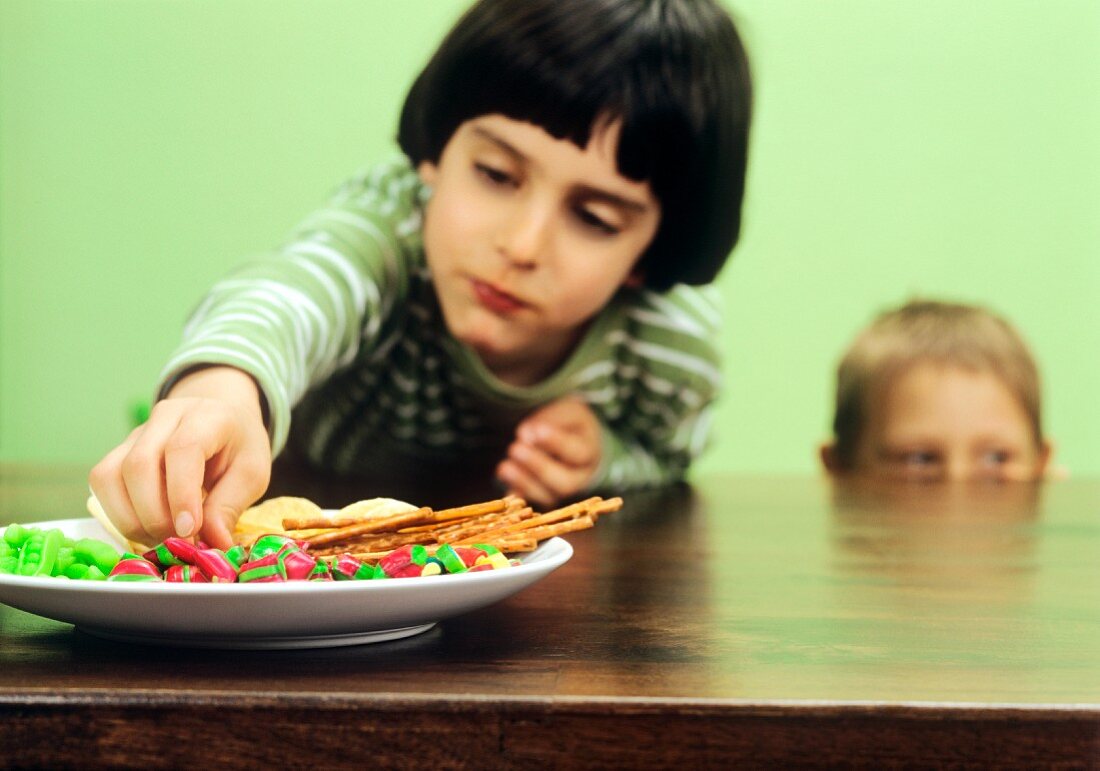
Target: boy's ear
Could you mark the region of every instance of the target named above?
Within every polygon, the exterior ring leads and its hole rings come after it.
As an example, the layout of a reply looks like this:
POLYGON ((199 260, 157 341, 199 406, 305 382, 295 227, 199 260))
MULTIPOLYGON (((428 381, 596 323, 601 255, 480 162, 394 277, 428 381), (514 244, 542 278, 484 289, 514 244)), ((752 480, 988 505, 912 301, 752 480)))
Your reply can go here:
POLYGON ((839 474, 841 469, 839 463, 835 444, 829 442, 821 444, 818 449, 819 457, 826 472, 834 476, 839 474))
POLYGON ((1048 440, 1044 440, 1041 444, 1039 449, 1036 476, 1037 479, 1061 479, 1068 475, 1066 471, 1052 463, 1054 452, 1054 444, 1048 440))
POLYGON ((438 168, 436 164, 428 160, 422 160, 417 166, 417 173, 423 183, 429 186, 433 186, 436 179, 438 168))

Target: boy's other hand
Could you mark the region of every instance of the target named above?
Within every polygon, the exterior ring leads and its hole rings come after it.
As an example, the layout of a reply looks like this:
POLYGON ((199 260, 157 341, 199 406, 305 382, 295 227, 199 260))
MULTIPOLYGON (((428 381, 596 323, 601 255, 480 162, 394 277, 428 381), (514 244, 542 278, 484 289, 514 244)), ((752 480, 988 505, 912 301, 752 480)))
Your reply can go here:
POLYGON ((549 506, 577 494, 589 485, 600 464, 602 450, 600 423, 591 408, 577 397, 563 397, 535 411, 517 426, 516 436, 508 450, 508 455, 497 467, 497 476, 510 492, 542 506, 549 506))
POLYGON ((192 373, 178 381, 166 398, 155 405, 148 421, 134 430, 123 443, 106 455, 91 471, 88 482, 110 519, 127 538, 146 543, 158 543, 170 536, 189 537, 196 536, 212 546, 227 550, 232 544, 232 529, 239 515, 265 492, 270 477, 271 455, 267 431, 264 424, 258 387, 249 375, 231 367, 210 367, 192 373))

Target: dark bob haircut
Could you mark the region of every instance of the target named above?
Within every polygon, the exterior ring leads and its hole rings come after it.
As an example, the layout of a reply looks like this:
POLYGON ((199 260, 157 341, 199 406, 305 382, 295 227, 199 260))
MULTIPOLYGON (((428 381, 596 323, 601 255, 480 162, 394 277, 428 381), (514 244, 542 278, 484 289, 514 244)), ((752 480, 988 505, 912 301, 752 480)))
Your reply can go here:
POLYGON ((559 140, 567 138, 583 149, 602 120, 621 120, 622 128, 616 163, 620 174, 635 181, 648 181, 663 209, 659 229, 639 262, 648 287, 662 292, 677 283, 704 284, 714 280, 739 237, 752 98, 748 60, 732 20, 713 0, 480 0, 456 24, 410 89, 401 115, 397 141, 413 163, 438 161, 447 142, 464 121, 494 113, 537 125, 559 140))

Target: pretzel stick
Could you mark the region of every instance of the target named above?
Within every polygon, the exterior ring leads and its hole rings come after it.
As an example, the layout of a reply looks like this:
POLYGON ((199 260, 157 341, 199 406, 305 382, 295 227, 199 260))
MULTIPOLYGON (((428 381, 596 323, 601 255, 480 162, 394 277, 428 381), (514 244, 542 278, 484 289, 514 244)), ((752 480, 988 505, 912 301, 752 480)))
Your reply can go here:
POLYGON ((434 512, 432 516, 432 521, 443 521, 458 518, 479 516, 504 511, 509 504, 505 499, 497 499, 450 509, 445 509, 434 512))
POLYGON ((518 523, 535 516, 530 506, 510 514, 497 516, 490 518, 484 518, 455 527, 443 529, 434 534, 439 541, 451 541, 480 533, 488 532, 504 525, 518 523))
POLYGON ((445 541, 456 542, 475 536, 486 539, 503 534, 516 532, 573 518, 580 512, 574 510, 560 509, 542 515, 525 518, 510 522, 501 522, 488 529, 471 532, 461 531, 440 534, 440 539, 445 541))
POLYGON ((612 497, 614 498, 605 499, 596 504, 590 512, 594 517, 598 515, 608 514, 621 509, 623 504, 622 497, 612 497))
POLYGON ((500 532, 510 532, 579 516, 587 513, 603 500, 597 496, 586 499, 552 511, 516 522, 512 524, 502 522, 487 530, 482 531, 481 535, 493 534, 500 532))
MULTIPOLYGON (((440 533, 440 524, 411 528, 403 528, 395 532, 389 531, 367 534, 346 539, 334 544, 323 544, 313 549, 316 554, 326 555, 340 553, 353 549, 368 552, 390 549, 406 544, 420 544, 425 545, 444 541, 440 533)), ((470 531, 470 534, 486 530, 487 526, 482 526, 470 531)), ((494 519, 500 514, 488 515, 494 519)))
POLYGON ((501 499, 466 506, 430 512, 428 516, 424 518, 427 524, 404 528, 400 528, 399 532, 429 532, 448 527, 460 526, 474 519, 485 517, 491 518, 506 510, 506 501, 501 499))
POLYGON ((453 528, 458 528, 473 520, 469 518, 443 523, 432 523, 401 528, 397 532, 406 533, 412 533, 416 532, 427 533, 439 532, 453 528))
POLYGON ((333 556, 354 550, 366 552, 381 551, 389 551, 407 544, 418 544, 427 545, 424 540, 417 534, 389 534, 375 538, 362 539, 310 549, 311 553, 320 556, 333 556))
POLYGON ((525 552, 534 551, 538 545, 537 541, 530 539, 519 539, 515 540, 499 541, 494 544, 500 551, 506 553, 525 552))
POLYGON ((510 513, 517 510, 522 509, 528 506, 527 501, 522 497, 514 495, 509 495, 504 498, 506 505, 505 512, 510 513))
POLYGON ((312 517, 310 518, 283 518, 282 523, 283 529, 288 531, 299 530, 324 529, 335 529, 349 526, 370 520, 370 517, 346 517, 340 518, 312 517))
POLYGON ((311 547, 322 546, 349 540, 357 536, 375 533, 391 531, 399 527, 422 522, 432 513, 430 508, 424 507, 415 511, 374 519, 334 530, 306 539, 307 544, 311 547))
MULTIPOLYGON (((553 524, 522 531, 519 535, 539 541, 570 532, 591 528, 595 525, 595 520, 588 514, 575 518, 569 519, 553 524)), ((468 545, 479 540, 475 538, 454 544, 455 545, 468 545)), ((508 540, 502 538, 502 534, 497 534, 497 540, 508 540)))

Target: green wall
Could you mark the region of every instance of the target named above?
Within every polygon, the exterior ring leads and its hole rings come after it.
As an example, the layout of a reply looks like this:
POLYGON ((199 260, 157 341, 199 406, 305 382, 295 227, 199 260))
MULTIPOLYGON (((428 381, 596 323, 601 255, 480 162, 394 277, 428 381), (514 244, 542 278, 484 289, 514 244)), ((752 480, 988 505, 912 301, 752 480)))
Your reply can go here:
MULTIPOLYGON (((809 472, 815 469, 814 447, 827 433, 833 363, 852 333, 877 310, 917 294, 989 303, 1015 320, 1035 349, 1046 378, 1047 425, 1063 463, 1075 476, 1100 474, 1100 4, 1090 0, 739 0, 731 2, 753 59, 758 93, 743 241, 720 281, 728 303, 728 388, 720 406, 718 441, 701 468, 757 472, 809 472)), ((188 311, 206 287, 241 257, 272 247, 348 173, 391 152, 396 114, 408 84, 467 0, 1 0, 0 5, 0 460, 92 463, 126 434, 129 404, 147 396, 188 311)))

